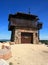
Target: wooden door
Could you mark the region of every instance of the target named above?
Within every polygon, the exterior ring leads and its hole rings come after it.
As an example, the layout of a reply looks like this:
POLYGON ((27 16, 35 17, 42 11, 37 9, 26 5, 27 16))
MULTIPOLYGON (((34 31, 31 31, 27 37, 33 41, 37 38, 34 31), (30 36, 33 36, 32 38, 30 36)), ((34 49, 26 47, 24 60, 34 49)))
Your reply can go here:
POLYGON ((31 33, 21 33, 21 43, 33 43, 33 34, 31 33))

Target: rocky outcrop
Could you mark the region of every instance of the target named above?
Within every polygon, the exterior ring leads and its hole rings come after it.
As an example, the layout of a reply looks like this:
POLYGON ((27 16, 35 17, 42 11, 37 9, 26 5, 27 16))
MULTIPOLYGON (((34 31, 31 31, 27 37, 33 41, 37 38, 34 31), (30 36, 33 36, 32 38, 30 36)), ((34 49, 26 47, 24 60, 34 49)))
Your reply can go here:
POLYGON ((2 49, 0 49, 0 59, 3 59, 7 60, 7 59, 11 58, 12 54, 11 52, 11 48, 8 46, 2 45, 2 49))

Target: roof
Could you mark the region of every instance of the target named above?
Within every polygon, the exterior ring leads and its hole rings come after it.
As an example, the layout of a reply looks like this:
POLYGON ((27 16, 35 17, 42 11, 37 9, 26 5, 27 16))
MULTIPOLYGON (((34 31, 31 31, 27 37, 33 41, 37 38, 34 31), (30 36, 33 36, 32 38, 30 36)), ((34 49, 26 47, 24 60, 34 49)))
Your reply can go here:
POLYGON ((9 19, 7 20, 10 20, 10 18, 16 18, 23 19, 32 20, 37 18, 38 19, 39 19, 38 16, 30 14, 23 13, 19 13, 19 12, 15 14, 9 14, 9 19))

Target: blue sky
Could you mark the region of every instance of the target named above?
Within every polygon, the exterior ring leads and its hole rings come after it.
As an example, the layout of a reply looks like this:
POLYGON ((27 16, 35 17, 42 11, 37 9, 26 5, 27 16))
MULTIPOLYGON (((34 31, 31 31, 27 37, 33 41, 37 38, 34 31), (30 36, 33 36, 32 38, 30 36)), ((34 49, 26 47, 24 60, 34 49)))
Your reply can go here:
POLYGON ((39 21, 43 23, 43 27, 40 31, 40 39, 44 39, 48 40, 48 0, 0 0, 0 39, 10 39, 11 35, 11 33, 12 32, 8 31, 8 16, 10 13, 13 14, 17 12, 21 12, 28 13, 30 7, 30 9, 31 14, 33 14, 37 15, 40 19, 39 21))

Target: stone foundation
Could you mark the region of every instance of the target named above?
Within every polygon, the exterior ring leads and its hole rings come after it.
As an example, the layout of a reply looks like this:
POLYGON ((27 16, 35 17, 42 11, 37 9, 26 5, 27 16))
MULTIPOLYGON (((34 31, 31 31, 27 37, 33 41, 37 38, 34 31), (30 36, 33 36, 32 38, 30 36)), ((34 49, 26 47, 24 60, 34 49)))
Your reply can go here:
POLYGON ((38 31, 34 30, 30 30, 24 29, 15 29, 14 36, 15 37, 12 37, 14 41, 16 44, 20 44, 21 42, 21 32, 24 32, 33 33, 33 44, 38 44, 39 40, 38 39, 38 31), (36 35, 37 32, 37 37, 36 35))

